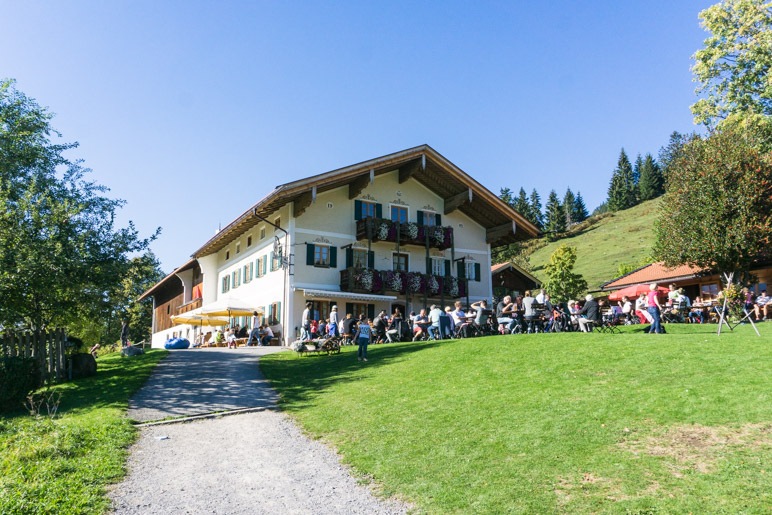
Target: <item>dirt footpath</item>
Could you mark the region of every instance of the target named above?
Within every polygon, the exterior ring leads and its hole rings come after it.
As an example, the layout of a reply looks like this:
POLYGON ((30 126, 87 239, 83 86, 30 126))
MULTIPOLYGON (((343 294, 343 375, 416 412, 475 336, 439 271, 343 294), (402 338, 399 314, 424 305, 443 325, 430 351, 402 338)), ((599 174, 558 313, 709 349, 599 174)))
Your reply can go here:
POLYGON ((115 514, 151 514, 186 513, 190 514, 287 513, 329 514, 350 513, 407 513, 407 506, 397 502, 385 502, 374 497, 369 488, 359 485, 329 448, 304 436, 289 418, 275 409, 276 394, 269 388, 257 369, 258 356, 281 349, 265 347, 244 349, 203 349, 172 352, 157 368, 147 385, 131 400, 129 417, 144 422, 174 417, 240 410, 247 412, 191 421, 142 427, 139 441, 131 448, 127 480, 113 487, 111 494, 115 514))

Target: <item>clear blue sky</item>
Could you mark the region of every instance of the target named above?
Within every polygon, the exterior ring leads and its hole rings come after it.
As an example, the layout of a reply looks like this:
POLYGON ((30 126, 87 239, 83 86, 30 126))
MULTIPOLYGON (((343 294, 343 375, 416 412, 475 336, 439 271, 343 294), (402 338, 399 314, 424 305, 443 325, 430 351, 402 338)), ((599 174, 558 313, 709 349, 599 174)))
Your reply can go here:
POLYGON ((497 194, 501 187, 537 189, 544 202, 552 188, 562 197, 567 187, 581 192, 590 211, 605 199, 610 178, 623 146, 632 160, 639 153, 657 153, 672 131, 695 131, 689 107, 695 100, 690 59, 707 35, 699 26, 697 12, 716 2, 659 0, 435 2, 315 1, 34 1, 0 0, 0 77, 17 78, 17 87, 56 114, 53 123, 66 140, 81 143, 69 156, 85 159, 94 180, 110 188, 110 196, 127 200, 118 224, 133 220, 144 236, 160 226, 163 232, 152 247, 167 273, 181 264, 211 236, 279 184, 427 143, 497 194))

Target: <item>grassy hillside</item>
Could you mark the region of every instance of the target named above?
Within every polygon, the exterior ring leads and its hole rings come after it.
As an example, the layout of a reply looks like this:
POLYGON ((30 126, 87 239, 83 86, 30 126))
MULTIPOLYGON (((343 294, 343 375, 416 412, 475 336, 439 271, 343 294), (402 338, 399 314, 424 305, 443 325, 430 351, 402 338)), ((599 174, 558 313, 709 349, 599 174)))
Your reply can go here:
POLYGON ((602 215, 599 220, 587 226, 581 224, 578 230, 559 240, 552 242, 544 240, 535 244, 539 248, 530 255, 532 273, 542 280, 546 278, 544 274, 544 267, 549 261, 551 255, 559 245, 565 243, 577 247, 577 260, 574 272, 582 274, 587 281, 591 291, 597 289, 600 284, 616 277, 618 266, 623 263, 638 264, 649 256, 654 242, 653 225, 661 209, 661 199, 654 199, 624 211, 602 215))

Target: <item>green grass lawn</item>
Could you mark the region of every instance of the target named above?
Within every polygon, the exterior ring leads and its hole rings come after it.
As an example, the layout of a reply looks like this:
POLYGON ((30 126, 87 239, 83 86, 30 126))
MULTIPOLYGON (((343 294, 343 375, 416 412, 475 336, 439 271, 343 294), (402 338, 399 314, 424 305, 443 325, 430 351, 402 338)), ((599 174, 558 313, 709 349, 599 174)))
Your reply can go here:
POLYGON ((152 350, 142 356, 123 359, 118 352, 99 357, 97 376, 54 386, 50 391, 62 393, 58 416, 34 418, 26 414, 0 418, 0 514, 62 513, 103 513, 110 506, 105 494, 107 485, 123 478, 127 448, 134 440, 137 432, 125 416, 129 397, 143 385, 159 360, 166 355, 166 351, 152 350))
POLYGON ((548 243, 531 254, 529 258, 533 273, 542 281, 546 279, 544 267, 558 246, 565 243, 577 248, 577 260, 573 271, 582 275, 588 283, 589 290, 595 290, 601 284, 617 277, 617 269, 620 264, 637 264, 649 256, 655 240, 653 224, 662 208, 661 198, 645 202, 626 210, 608 214, 598 222, 579 232, 571 234, 557 241, 548 243))
POLYGON ((568 333, 493 337, 433 343, 412 343, 371 346, 369 363, 357 363, 354 347, 345 348, 342 355, 299 357, 289 352, 262 357, 261 368, 282 396, 282 405, 310 435, 329 441, 362 478, 373 478, 385 494, 411 501, 419 512, 454 513, 767 513, 772 503, 770 364, 772 360, 772 323, 760 324, 761 339, 747 325, 717 337, 715 325, 667 325, 668 335, 646 335, 634 326, 621 335, 568 333))

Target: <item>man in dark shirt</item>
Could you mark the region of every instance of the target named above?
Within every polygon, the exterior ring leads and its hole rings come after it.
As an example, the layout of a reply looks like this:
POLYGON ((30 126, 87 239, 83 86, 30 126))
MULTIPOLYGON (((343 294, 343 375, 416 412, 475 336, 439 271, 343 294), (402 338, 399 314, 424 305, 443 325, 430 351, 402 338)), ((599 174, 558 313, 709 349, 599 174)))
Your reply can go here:
POLYGON ((599 306, 597 301, 595 301, 592 295, 588 294, 586 297, 586 301, 579 313, 578 321, 581 331, 585 332, 589 332, 592 324, 596 324, 599 320, 599 306))
POLYGON ((346 343, 350 342, 351 338, 355 332, 356 319, 353 318, 351 313, 347 313, 346 317, 343 321, 342 326, 342 333, 340 333, 344 336, 346 343))

